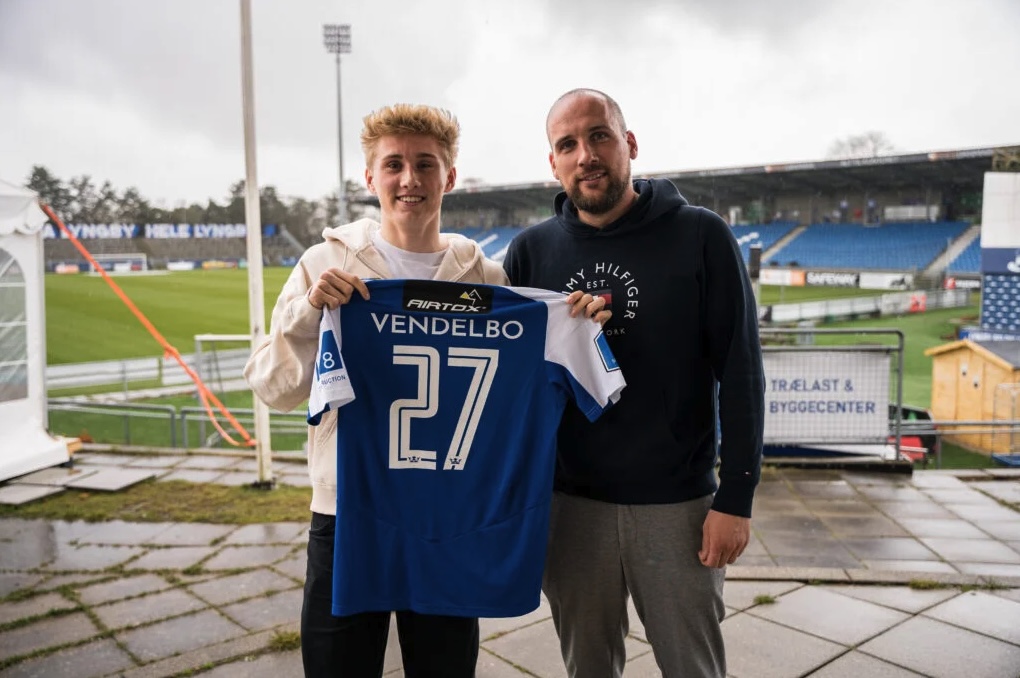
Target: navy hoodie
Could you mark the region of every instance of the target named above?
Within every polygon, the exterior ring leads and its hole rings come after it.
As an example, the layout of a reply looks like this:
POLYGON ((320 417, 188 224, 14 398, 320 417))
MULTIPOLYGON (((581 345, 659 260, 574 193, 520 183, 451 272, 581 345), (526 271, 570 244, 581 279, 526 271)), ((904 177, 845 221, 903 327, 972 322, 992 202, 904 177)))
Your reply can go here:
POLYGON ((689 205, 669 180, 635 180, 639 199, 625 215, 600 230, 582 223, 565 192, 555 200, 556 217, 523 231, 510 245, 503 265, 512 284, 568 292, 579 290, 606 298, 613 315, 604 330, 628 384, 619 401, 592 424, 575 406, 569 404, 559 429, 555 489, 569 494, 619 504, 674 503, 716 493, 712 508, 725 513, 749 517, 760 470, 763 430, 764 384, 755 300, 740 251, 728 225, 712 211, 689 205), (717 441, 715 392, 717 388, 721 438, 718 488, 714 469, 717 441))

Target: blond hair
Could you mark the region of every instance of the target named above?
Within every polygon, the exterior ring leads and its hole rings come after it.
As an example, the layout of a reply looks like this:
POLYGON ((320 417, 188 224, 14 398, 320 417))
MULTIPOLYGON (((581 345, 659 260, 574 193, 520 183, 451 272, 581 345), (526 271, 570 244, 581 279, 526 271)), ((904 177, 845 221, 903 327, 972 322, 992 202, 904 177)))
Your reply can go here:
POLYGON ((419 104, 396 104, 378 109, 363 118, 364 126, 361 133, 361 143, 367 165, 372 165, 377 144, 382 137, 408 134, 429 136, 435 139, 443 149, 443 159, 448 169, 453 167, 457 158, 460 127, 456 118, 447 110, 419 104))

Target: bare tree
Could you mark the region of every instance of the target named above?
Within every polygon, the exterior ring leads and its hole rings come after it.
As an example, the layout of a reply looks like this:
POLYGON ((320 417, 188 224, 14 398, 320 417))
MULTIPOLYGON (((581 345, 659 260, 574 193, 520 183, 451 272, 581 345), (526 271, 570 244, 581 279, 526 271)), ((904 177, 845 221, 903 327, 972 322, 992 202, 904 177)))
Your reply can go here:
POLYGON ((851 135, 835 141, 830 147, 828 157, 838 159, 863 158, 870 158, 894 153, 896 149, 884 133, 877 131, 870 131, 857 135, 851 135))

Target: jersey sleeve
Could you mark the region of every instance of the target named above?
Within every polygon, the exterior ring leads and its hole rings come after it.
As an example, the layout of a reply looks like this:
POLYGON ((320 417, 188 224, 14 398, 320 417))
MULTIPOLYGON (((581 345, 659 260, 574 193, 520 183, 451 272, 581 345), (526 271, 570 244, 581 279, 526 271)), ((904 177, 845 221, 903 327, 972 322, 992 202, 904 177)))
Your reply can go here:
POLYGON ((342 336, 340 329, 340 309, 333 311, 326 310, 322 315, 313 381, 309 398, 307 422, 311 425, 317 425, 325 412, 337 409, 353 401, 355 396, 340 349, 342 336))
POLYGON ((579 408, 590 421, 594 421, 612 404, 618 401, 626 382, 601 328, 597 323, 585 318, 572 318, 569 314, 570 307, 564 302, 561 294, 554 299, 547 301, 548 315, 546 346, 546 359, 559 374, 555 377, 563 384, 579 408))

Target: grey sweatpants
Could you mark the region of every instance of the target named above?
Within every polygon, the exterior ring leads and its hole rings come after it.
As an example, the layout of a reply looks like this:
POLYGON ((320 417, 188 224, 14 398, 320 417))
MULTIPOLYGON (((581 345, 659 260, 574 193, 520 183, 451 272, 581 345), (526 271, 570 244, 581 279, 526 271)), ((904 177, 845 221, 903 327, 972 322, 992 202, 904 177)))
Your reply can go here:
POLYGON ((725 654, 720 624, 725 615, 722 595, 725 569, 705 568, 698 559, 704 521, 712 501, 712 496, 675 504, 655 505, 617 505, 557 493, 553 496, 548 551, 542 587, 550 603, 564 661, 570 678, 621 678, 626 661, 624 639, 628 631, 627 597, 630 593, 664 678, 725 678, 725 654))

